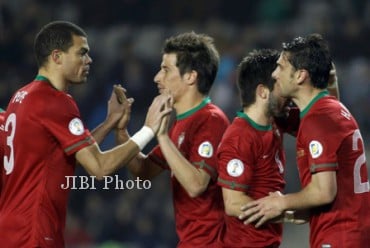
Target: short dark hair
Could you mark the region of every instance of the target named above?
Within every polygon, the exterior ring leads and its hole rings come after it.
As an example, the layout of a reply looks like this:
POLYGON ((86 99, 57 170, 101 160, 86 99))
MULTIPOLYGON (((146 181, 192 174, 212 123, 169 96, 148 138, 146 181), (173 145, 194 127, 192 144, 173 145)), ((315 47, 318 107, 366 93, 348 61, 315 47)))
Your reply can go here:
POLYGON ((45 65, 47 58, 55 48, 63 51, 67 51, 73 44, 73 35, 87 37, 87 35, 82 28, 70 22, 64 21, 54 21, 45 25, 38 33, 35 38, 34 43, 34 50, 36 58, 37 63, 39 68, 45 65))
POLYGON ((176 65, 179 69, 181 77, 187 72, 194 70, 198 73, 198 79, 197 86, 200 93, 207 96, 212 86, 218 70, 219 60, 219 54, 215 47, 213 40, 210 36, 203 34, 197 34, 194 32, 190 32, 171 37, 165 41, 163 52, 167 54, 171 53, 175 53, 177 58, 177 63, 176 65))
POLYGON ((267 49, 262 49, 258 50, 254 50, 244 57, 238 67, 237 79, 237 83, 240 93, 241 102, 243 107, 247 107, 254 103, 256 99, 255 93, 258 85, 261 84, 267 87, 271 91, 273 90, 275 81, 272 77, 272 73, 275 69, 277 65, 276 63, 279 57, 279 53, 277 50, 267 49))
POLYGON ((283 43, 283 51, 288 52, 287 56, 288 60, 293 66, 296 69, 304 69, 308 71, 310 76, 312 85, 316 88, 323 89, 327 88, 329 79, 329 73, 331 69, 332 63, 332 59, 329 50, 328 43, 323 38, 320 34, 311 34, 306 37, 299 37, 295 38, 289 43, 283 43))

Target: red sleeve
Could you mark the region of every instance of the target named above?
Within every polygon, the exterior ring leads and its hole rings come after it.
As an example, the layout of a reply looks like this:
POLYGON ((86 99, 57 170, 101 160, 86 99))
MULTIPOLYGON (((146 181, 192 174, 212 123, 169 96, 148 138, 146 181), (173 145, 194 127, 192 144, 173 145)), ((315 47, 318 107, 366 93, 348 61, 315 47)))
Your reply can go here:
POLYGON ((50 103, 45 111, 40 111, 39 113, 47 116, 41 116, 39 119, 44 127, 46 129, 50 132, 52 136, 56 138, 61 145, 67 155, 73 154, 81 149, 94 143, 95 141, 91 135, 88 129, 86 129, 81 119, 79 111, 76 104, 72 98, 64 93, 59 93, 54 97, 53 101, 49 101, 50 103), (63 108, 63 111, 55 111, 56 109, 60 109, 63 108))
POLYGON ((307 118, 304 122, 302 137, 303 137, 302 142, 307 150, 309 154, 308 155, 308 161, 309 165, 316 165, 316 168, 311 168, 311 172, 330 171, 337 170, 337 152, 343 138, 341 134, 336 127, 337 125, 331 118, 326 115, 312 115, 307 118))
POLYGON ((190 154, 189 161, 197 167, 202 169, 210 175, 213 180, 217 180, 217 148, 228 125, 228 123, 219 115, 215 114, 211 114, 199 124, 199 128, 193 134, 192 139, 191 150, 190 154))
POLYGON ((256 164, 255 153, 256 155, 255 149, 258 149, 258 145, 248 142, 254 138, 247 139, 242 137, 249 137, 246 133, 236 129, 230 132, 234 128, 231 125, 228 130, 225 134, 220 146, 218 150, 218 184, 222 187, 240 191, 247 192, 252 179, 254 170, 253 165, 256 164))

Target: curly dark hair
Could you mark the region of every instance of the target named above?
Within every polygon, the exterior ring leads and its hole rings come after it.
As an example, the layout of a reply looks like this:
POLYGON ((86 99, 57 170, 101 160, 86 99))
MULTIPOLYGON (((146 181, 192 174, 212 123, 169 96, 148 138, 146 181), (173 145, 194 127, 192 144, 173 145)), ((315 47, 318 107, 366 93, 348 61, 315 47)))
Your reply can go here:
POLYGON ((277 65, 276 63, 279 57, 279 52, 275 50, 269 49, 262 49, 258 50, 254 50, 244 57, 238 67, 237 83, 240 93, 241 102, 243 107, 247 107, 255 102, 256 98, 255 95, 258 84, 262 84, 272 91, 273 90, 275 81, 272 77, 272 73, 275 69, 277 65))
POLYGON ((289 62, 293 65, 295 69, 303 69, 307 70, 310 76, 312 85, 316 88, 323 89, 327 88, 329 79, 329 73, 331 69, 332 63, 332 59, 329 50, 327 41, 319 34, 311 34, 306 37, 299 37, 295 38, 289 43, 282 43, 283 51, 287 52, 287 57, 289 62))

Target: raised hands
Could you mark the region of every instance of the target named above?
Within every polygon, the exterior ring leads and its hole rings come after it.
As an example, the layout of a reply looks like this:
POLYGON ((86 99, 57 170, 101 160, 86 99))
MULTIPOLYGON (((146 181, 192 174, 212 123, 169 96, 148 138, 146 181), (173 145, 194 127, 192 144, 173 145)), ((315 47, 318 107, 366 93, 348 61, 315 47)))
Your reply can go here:
POLYGON ((128 123, 130 119, 131 111, 131 107, 134 100, 133 98, 127 98, 125 92, 126 94, 126 90, 120 85, 115 85, 114 88, 114 92, 116 96, 118 102, 122 105, 123 109, 124 109, 120 119, 119 120, 117 125, 117 129, 126 129, 128 123))
MULTIPOLYGON (((127 99, 125 93, 125 89, 120 85, 115 85, 114 84, 112 93, 110 98, 108 101, 108 105, 107 116, 106 118, 108 122, 113 123, 115 124, 113 125, 118 125, 122 122, 122 118, 125 117, 128 121, 131 109, 131 104, 133 103, 133 99, 131 98, 127 99)), ((126 124, 128 123, 122 123, 121 125, 126 124)))
POLYGON ((166 132, 167 129, 169 116, 172 111, 173 101, 172 96, 168 93, 164 93, 160 95, 156 97, 155 97, 151 105, 148 110, 145 122, 145 126, 147 126, 151 128, 156 135, 160 129, 161 133, 166 132))

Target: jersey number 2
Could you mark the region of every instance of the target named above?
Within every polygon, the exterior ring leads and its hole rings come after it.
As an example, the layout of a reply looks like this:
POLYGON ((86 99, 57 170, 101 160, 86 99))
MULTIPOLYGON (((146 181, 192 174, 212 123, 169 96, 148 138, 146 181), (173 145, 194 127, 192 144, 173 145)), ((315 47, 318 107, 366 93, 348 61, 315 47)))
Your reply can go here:
POLYGON ((14 152, 13 141, 15 133, 16 123, 16 115, 13 113, 8 116, 8 117, 5 124, 5 132, 8 132, 11 127, 11 131, 9 135, 6 139, 6 143, 10 150, 10 152, 9 157, 5 155, 4 156, 4 161, 3 159, 4 164, 5 172, 6 170, 6 175, 8 175, 13 171, 14 165, 14 152))
MULTIPOLYGON (((365 162, 366 162, 365 152, 364 154, 363 152, 357 159, 354 166, 354 191, 357 195, 358 194, 370 191, 370 188, 369 181, 363 182, 361 180, 361 168, 364 164, 366 166, 365 162)), ((353 140, 352 147, 354 151, 359 150, 359 140, 360 142, 361 140, 363 145, 363 141, 361 135, 359 130, 358 129, 354 132, 353 136, 353 140)))

